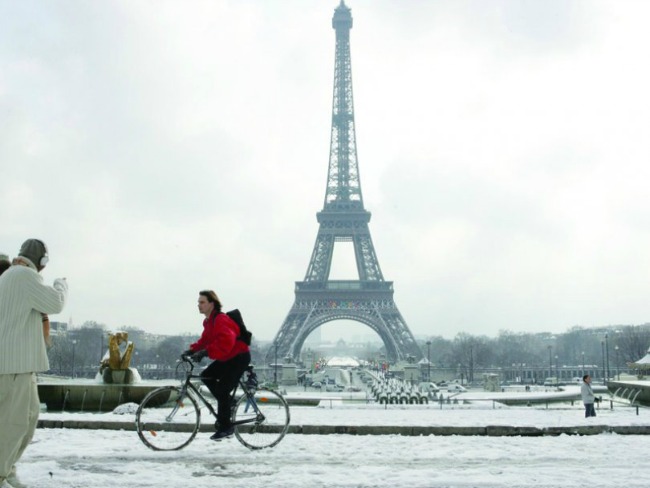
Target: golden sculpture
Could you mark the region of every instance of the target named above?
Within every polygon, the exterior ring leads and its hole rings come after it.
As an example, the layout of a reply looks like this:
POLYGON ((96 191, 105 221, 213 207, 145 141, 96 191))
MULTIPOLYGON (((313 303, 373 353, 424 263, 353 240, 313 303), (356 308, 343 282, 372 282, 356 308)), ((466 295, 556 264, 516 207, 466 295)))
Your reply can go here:
POLYGON ((109 342, 108 357, 105 356, 100 365, 100 372, 105 383, 131 383, 133 380, 132 375, 129 370, 129 365, 133 354, 134 344, 128 341, 128 332, 117 332, 109 336, 109 342), (123 353, 120 349, 121 344, 126 344, 123 353))

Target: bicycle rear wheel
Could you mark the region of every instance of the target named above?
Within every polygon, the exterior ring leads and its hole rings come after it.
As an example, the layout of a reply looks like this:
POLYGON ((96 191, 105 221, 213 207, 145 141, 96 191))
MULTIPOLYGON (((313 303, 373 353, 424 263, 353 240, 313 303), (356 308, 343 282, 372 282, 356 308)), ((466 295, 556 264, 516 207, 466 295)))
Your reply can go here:
POLYGON ((200 410, 195 399, 186 393, 182 397, 180 388, 171 386, 159 388, 150 392, 142 401, 136 412, 136 430, 141 440, 151 449, 165 451, 181 449, 190 443, 196 435, 200 426, 200 410))
POLYGON ((284 398, 275 391, 261 388, 254 392, 254 404, 244 393, 237 402, 233 414, 233 421, 235 425, 235 435, 242 444, 251 449, 260 449, 272 447, 278 444, 288 431, 290 420, 289 406, 284 398), (250 422, 238 424, 236 423, 249 420, 250 422))

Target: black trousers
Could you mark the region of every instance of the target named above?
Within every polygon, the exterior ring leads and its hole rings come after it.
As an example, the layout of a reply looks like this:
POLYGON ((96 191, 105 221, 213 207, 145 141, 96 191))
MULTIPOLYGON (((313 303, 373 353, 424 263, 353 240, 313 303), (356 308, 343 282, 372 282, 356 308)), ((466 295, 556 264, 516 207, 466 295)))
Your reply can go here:
POLYGON ((232 426, 231 417, 231 396, 232 392, 238 384, 240 378, 250 363, 251 357, 249 351, 238 355, 227 361, 213 361, 201 374, 201 378, 203 382, 217 400, 218 404, 217 417, 217 421, 219 425, 219 430, 226 430, 232 426))

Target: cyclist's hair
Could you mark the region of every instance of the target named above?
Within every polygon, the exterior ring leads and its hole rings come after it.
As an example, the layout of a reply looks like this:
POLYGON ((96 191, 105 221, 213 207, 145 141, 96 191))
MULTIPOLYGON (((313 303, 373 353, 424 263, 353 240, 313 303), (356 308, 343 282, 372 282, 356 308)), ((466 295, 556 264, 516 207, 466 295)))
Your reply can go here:
POLYGON ((210 290, 204 290, 199 292, 199 295, 205 297, 208 301, 209 302, 214 304, 214 307, 217 313, 221 313, 222 307, 222 305, 218 297, 214 291, 210 290))

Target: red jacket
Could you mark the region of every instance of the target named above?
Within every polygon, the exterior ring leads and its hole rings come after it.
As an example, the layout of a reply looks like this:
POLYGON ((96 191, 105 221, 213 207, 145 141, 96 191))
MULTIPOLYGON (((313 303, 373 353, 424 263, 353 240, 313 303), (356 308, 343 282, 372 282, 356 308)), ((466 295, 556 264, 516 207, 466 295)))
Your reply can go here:
POLYGON ((239 326, 229 317, 224 313, 219 313, 213 312, 210 317, 206 318, 203 323, 204 330, 198 341, 189 346, 192 351, 206 350, 210 359, 221 361, 226 361, 242 353, 250 351, 248 345, 242 341, 236 339, 240 334, 239 326))

